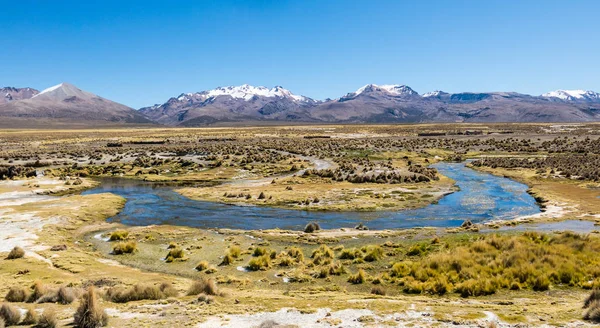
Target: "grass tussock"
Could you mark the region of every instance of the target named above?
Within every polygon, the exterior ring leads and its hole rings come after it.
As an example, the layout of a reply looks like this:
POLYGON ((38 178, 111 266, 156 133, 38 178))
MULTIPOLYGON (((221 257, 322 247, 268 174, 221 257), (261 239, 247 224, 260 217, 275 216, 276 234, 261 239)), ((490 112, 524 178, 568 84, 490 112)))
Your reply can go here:
POLYGON ((174 247, 169 250, 169 252, 164 260, 168 263, 170 263, 176 260, 185 260, 185 254, 183 249, 179 247, 174 247))
POLYGON ((229 247, 228 253, 230 256, 237 259, 238 258, 241 256, 241 248, 238 246, 234 246, 236 245, 229 247))
POLYGON ((313 233, 316 231, 322 230, 319 224, 315 222, 309 222, 305 227, 304 232, 307 233, 313 233))
POLYGON ((112 232, 109 238, 109 241, 122 241, 127 239, 129 235, 129 232, 124 230, 120 230, 112 232))
POLYGON ((137 242, 133 241, 129 241, 125 242, 119 242, 115 245, 114 245, 112 253, 115 255, 131 254, 136 252, 138 250, 137 246, 137 242))
POLYGON ((74 315, 74 326, 81 328, 94 328, 107 326, 108 320, 108 316, 99 303, 94 287, 90 287, 87 292, 82 295, 79 306, 74 315))
POLYGON ((386 294, 386 289, 384 287, 380 286, 373 286, 371 290, 371 294, 383 296, 387 295, 386 294))
POLYGON ((29 289, 19 286, 12 286, 9 290, 4 299, 8 302, 27 302, 30 297, 31 292, 29 289))
MULTIPOLYGON (((58 320, 56 314, 54 310, 50 308, 46 308, 43 312, 39 317, 37 325, 34 327, 39 328, 53 328, 58 327, 58 320)), ((93 326, 89 326, 87 327, 91 327, 93 326)), ((101 326, 97 326, 95 327, 99 327, 101 326)))
POLYGON ((37 324, 39 320, 39 316, 35 310, 32 306, 29 306, 26 310, 25 315, 22 321, 21 322, 22 325, 35 325, 37 324))
POLYGON ((54 290, 50 289, 41 297, 36 300, 36 303, 57 303, 65 305, 66 304, 70 304, 76 300, 77 296, 77 291, 70 287, 62 286, 54 290))
POLYGON ((586 288, 597 277, 600 260, 596 253, 600 250, 600 238, 593 236, 585 236, 572 233, 566 233, 554 235, 531 232, 527 232, 521 235, 483 235, 474 241, 468 238, 453 241, 451 246, 423 243, 417 243, 410 246, 407 253, 408 259, 394 263, 389 272, 390 276, 401 283, 404 291, 408 293, 424 293, 441 294, 454 291, 464 297, 490 295, 501 289, 545 291, 551 289, 553 285, 586 288))
POLYGON ((112 302, 117 303, 125 303, 133 301, 148 300, 155 300, 164 299, 170 297, 174 297, 178 295, 177 290, 169 283, 166 282, 159 285, 150 285, 138 284, 129 288, 121 287, 111 287, 106 293, 106 298, 112 302))
POLYGON ((247 266, 247 269, 254 271, 265 270, 271 267, 271 259, 269 255, 262 255, 264 256, 255 257, 250 260, 247 266))
POLYGON ((188 296, 195 295, 203 294, 208 295, 219 295, 218 288, 215 280, 211 279, 200 279, 202 280, 197 280, 193 282, 189 289, 187 293, 188 296))
POLYGON ((32 292, 31 292, 29 297, 28 302, 36 302, 36 301, 49 293, 49 290, 40 281, 36 281, 33 285, 32 288, 32 292))
POLYGON ((586 309, 583 317, 585 321, 586 320, 591 321, 595 323, 600 323, 600 290, 593 290, 589 296, 588 296, 584 302, 584 309, 586 309))
POLYGON ((356 274, 352 275, 349 276, 347 281, 350 283, 355 284, 361 284, 367 281, 367 276, 366 272, 362 269, 359 269, 359 270, 356 274))
POLYGON ((21 319, 21 312, 15 307, 9 304, 3 304, 0 308, 0 318, 2 318, 7 326, 11 326, 18 325, 21 319))
POLYGON ((203 271, 209 268, 209 263, 206 261, 201 261, 196 265, 195 269, 198 271, 203 271))
POLYGON ((25 252, 21 247, 17 246, 15 246, 10 252, 7 257, 8 260, 10 260, 22 258, 25 256, 25 252))

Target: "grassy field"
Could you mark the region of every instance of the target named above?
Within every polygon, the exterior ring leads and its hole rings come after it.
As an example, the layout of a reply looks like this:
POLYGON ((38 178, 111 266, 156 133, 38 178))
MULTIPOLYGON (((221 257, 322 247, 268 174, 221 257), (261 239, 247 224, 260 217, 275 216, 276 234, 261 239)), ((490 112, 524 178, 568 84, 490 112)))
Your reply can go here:
POLYGON ((509 158, 568 158, 537 163, 539 169, 498 162, 473 168, 508 177, 525 183, 548 211, 528 220, 557 221, 569 219, 600 220, 600 184, 579 160, 598 153, 599 125, 506 124, 396 125, 259 127, 180 129, 26 131, 0 130, 0 216, 2 247, 0 253, 0 293, 5 305, 0 316, 9 320, 12 310, 36 309, 39 316, 54 313, 59 327, 71 325, 80 307, 99 314, 103 308, 110 327, 159 326, 228 326, 251 320, 254 327, 268 320, 298 325, 305 320, 331 327, 359 322, 366 326, 443 326, 454 324, 489 327, 516 324, 563 326, 568 325, 592 325, 597 302, 583 310, 585 298, 600 285, 599 233, 497 231, 479 226, 454 229, 425 228, 381 231, 349 229, 316 230, 312 232, 277 230, 210 230, 170 226, 126 226, 105 221, 120 211, 125 200, 113 194, 80 195, 79 191, 95 186, 94 177, 118 177, 151 181, 195 182, 204 186, 179 188, 179 192, 188 197, 210 201, 311 210, 396 210, 427 205, 454 189, 454 181, 424 168, 438 161, 493 156, 509 158), (281 315, 281 308, 294 308, 300 312, 281 315), (95 287, 93 299, 87 289, 95 287), (36 171, 46 176, 32 178, 36 171))

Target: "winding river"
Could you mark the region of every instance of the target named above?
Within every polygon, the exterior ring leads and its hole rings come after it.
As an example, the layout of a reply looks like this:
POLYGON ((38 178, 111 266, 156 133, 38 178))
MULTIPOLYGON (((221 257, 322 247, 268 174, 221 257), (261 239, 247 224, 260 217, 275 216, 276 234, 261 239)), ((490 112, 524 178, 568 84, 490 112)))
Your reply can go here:
POLYGON ((362 222, 371 229, 391 229, 421 227, 458 227, 464 220, 469 219, 474 222, 482 222, 493 219, 510 219, 521 216, 539 213, 540 210, 532 196, 526 193, 527 186, 512 180, 473 170, 465 166, 465 163, 443 163, 432 165, 442 174, 456 181, 459 191, 445 196, 437 202, 422 208, 393 212, 324 212, 295 210, 250 206, 239 206, 193 200, 176 193, 173 186, 158 185, 154 183, 119 178, 102 179, 99 186, 83 193, 88 194, 110 192, 124 197, 127 201, 123 210, 117 215, 108 220, 138 226, 158 224, 165 224, 207 228, 258 229, 266 229, 275 228, 300 230, 310 221, 319 222, 322 227, 327 229, 346 227, 353 227, 362 222))

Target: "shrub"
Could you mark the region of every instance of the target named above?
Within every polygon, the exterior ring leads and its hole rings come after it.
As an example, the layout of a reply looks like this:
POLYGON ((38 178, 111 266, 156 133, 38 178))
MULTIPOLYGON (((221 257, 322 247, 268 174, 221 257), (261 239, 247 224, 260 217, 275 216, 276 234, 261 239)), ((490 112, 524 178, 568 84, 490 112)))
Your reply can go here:
POLYGON ((178 247, 176 243, 174 242, 170 242, 167 248, 168 249, 173 249, 178 247))
POLYGON ((366 280, 366 274, 364 270, 363 269, 359 269, 359 271, 354 275, 350 275, 349 279, 348 277, 348 282, 352 283, 353 284, 361 284, 365 282, 366 280))
POLYGON ((533 290, 538 291, 545 291, 549 289, 550 285, 550 281, 546 275, 539 275, 535 280, 533 284, 533 290))
POLYGON ((371 246, 367 247, 367 253, 364 257, 363 259, 368 262, 378 261, 384 257, 384 252, 380 245, 379 247, 378 245, 376 246, 371 246))
POLYGON ((331 259, 335 258, 334 257, 334 251, 326 245, 322 244, 323 245, 320 245, 318 249, 317 249, 312 253, 311 258, 320 257, 318 256, 331 259))
POLYGON ((419 243, 421 244, 416 244, 410 247, 407 253, 408 256, 420 256, 427 252, 429 248, 425 243, 419 243))
POLYGON ((134 241, 129 241, 125 242, 120 242, 116 244, 113 248, 113 255, 131 254, 137 251, 137 243, 134 241))
POLYGON ((258 247, 254 248, 252 256, 259 257, 257 256, 262 256, 268 253, 268 250, 266 248, 262 247, 258 247))
POLYGON ((184 250, 178 247, 174 247, 176 248, 171 248, 165 259, 167 263, 171 263, 172 262, 176 259, 183 259, 184 257, 184 250))
POLYGON ((28 307, 26 311, 25 316, 21 323, 23 325, 33 325, 37 324, 39 320, 39 316, 33 307, 28 307))
POLYGON ((210 295, 218 295, 218 290, 216 282, 212 279, 204 279, 198 280, 193 282, 193 283, 188 291, 187 295, 191 296, 192 295, 197 295, 201 294, 210 295))
POLYGON ((48 293, 48 292, 47 288, 41 283, 42 282, 36 281, 32 287, 33 291, 30 295, 28 302, 35 302, 42 297, 48 293))
POLYGON ((109 300, 116 303, 126 303, 131 301, 148 300, 157 300, 177 296, 178 292, 170 283, 163 283, 160 285, 147 285, 137 284, 130 288, 114 287, 109 289, 106 294, 109 300))
POLYGON ((455 290, 463 297, 478 296, 482 296, 494 294, 497 290, 497 285, 487 279, 470 279, 461 283, 457 286, 455 290))
POLYGON ((321 228, 319 224, 315 222, 309 222, 305 227, 304 232, 307 233, 312 233, 316 231, 321 230, 321 228))
POLYGON ((231 257, 235 258, 239 258, 241 254, 241 250, 239 246, 235 246, 235 245, 230 247, 228 252, 231 257))
POLYGON ((7 326, 11 326, 19 324, 21 318, 21 314, 19 310, 15 307, 9 304, 3 304, 0 308, 0 318, 2 318, 7 326))
POLYGON ((198 271, 203 271, 207 269, 208 269, 209 265, 210 264, 206 261, 200 261, 195 268, 198 271))
POLYGON ((447 278, 443 276, 439 277, 432 283, 427 287, 426 288, 429 293, 439 295, 443 295, 449 292, 452 288, 452 287, 448 282, 447 278))
POLYGON ((8 260, 23 258, 25 254, 25 252, 21 247, 17 246, 15 246, 10 252, 8 256, 7 257, 8 260))
POLYGON ((354 259, 358 258, 362 258, 362 253, 359 249, 353 248, 351 249, 343 249, 340 254, 339 258, 342 259, 354 260, 354 259))
POLYGON ((121 241, 127 239, 129 235, 129 231, 119 230, 117 231, 112 232, 109 238, 109 241, 121 241))
POLYGON ((74 316, 74 323, 76 327, 83 328, 94 328, 106 326, 108 322, 108 316, 99 304, 94 287, 90 287, 86 293, 82 295, 79 307, 77 309, 74 316))
POLYGON ((214 299, 212 296, 208 295, 202 293, 202 294, 199 295, 197 300, 199 303, 203 303, 210 304, 214 303, 214 299))
POLYGON ((30 291, 27 289, 23 287, 19 286, 14 286, 9 289, 9 291, 5 297, 5 300, 9 302, 25 302, 29 299, 30 295, 30 291))
POLYGON ((302 249, 298 248, 300 247, 291 247, 287 250, 287 254, 292 257, 296 259, 297 262, 303 262, 304 260, 304 255, 302 249))
POLYGON ((386 289, 381 286, 373 286, 371 290, 371 294, 385 296, 386 294, 386 289))
POLYGON ((270 257, 267 255, 263 255, 263 256, 252 258, 249 262, 247 266, 248 269, 252 271, 265 270, 270 267, 271 263, 270 262, 270 257))
POLYGON ((588 320, 593 322, 600 323, 600 301, 598 300, 593 300, 595 301, 591 302, 587 310, 584 315, 584 320, 588 320))
MULTIPOLYGON (((58 327, 58 320, 54 311, 54 310, 48 308, 44 310, 42 314, 39 318, 38 323, 35 328, 53 328, 58 327)), ((89 326, 86 327, 99 327, 97 326, 93 326, 89 326)), ((84 327, 82 326, 77 326, 80 327, 84 327)), ((106 317, 107 321, 108 317, 106 317)))
POLYGON ((279 266, 286 267, 288 267, 294 265, 295 263, 293 258, 287 255, 283 255, 279 260, 279 266))
POLYGON ((44 295, 36 300, 37 303, 51 303, 70 304, 76 299, 75 292, 73 288, 62 286, 57 290, 51 290, 47 291, 44 295))
POLYGON ((584 309, 590 307, 591 304, 595 301, 600 301, 600 289, 594 289, 590 294, 585 300, 584 303, 584 309))
POLYGON ((338 276, 347 273, 347 272, 346 268, 340 263, 338 262, 334 262, 329 265, 328 270, 330 275, 334 275, 338 276))

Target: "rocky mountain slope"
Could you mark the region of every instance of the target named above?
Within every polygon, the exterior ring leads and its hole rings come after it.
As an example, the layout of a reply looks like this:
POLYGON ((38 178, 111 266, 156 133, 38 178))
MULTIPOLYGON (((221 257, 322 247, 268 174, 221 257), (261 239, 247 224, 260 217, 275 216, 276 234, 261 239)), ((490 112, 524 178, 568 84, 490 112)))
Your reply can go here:
POLYGON ((39 93, 39 91, 31 88, 24 88, 6 87, 2 87, 0 90, 0 105, 13 101, 21 100, 26 99, 32 98, 34 96, 39 93))
POLYGON ((226 87, 202 92, 182 94, 177 97, 170 98, 166 103, 144 108, 139 110, 150 119, 161 124, 176 126, 199 126, 222 122, 269 121, 294 122, 355 123, 410 123, 433 122, 583 122, 600 120, 600 94, 591 91, 575 90, 559 90, 536 96, 511 92, 465 93, 452 94, 441 91, 428 92, 422 95, 405 85, 382 85, 368 84, 335 100, 317 101, 304 96, 299 96, 281 87, 268 88, 245 85, 234 87, 226 87))
POLYGON ((139 112, 131 108, 82 90, 69 83, 62 83, 39 92, 35 91, 31 97, 19 99, 13 96, 11 101, 0 104, 0 125, 36 125, 43 124, 52 125, 52 123, 59 122, 63 124, 76 123, 80 125, 92 125, 138 123, 151 124, 149 120, 139 112))

